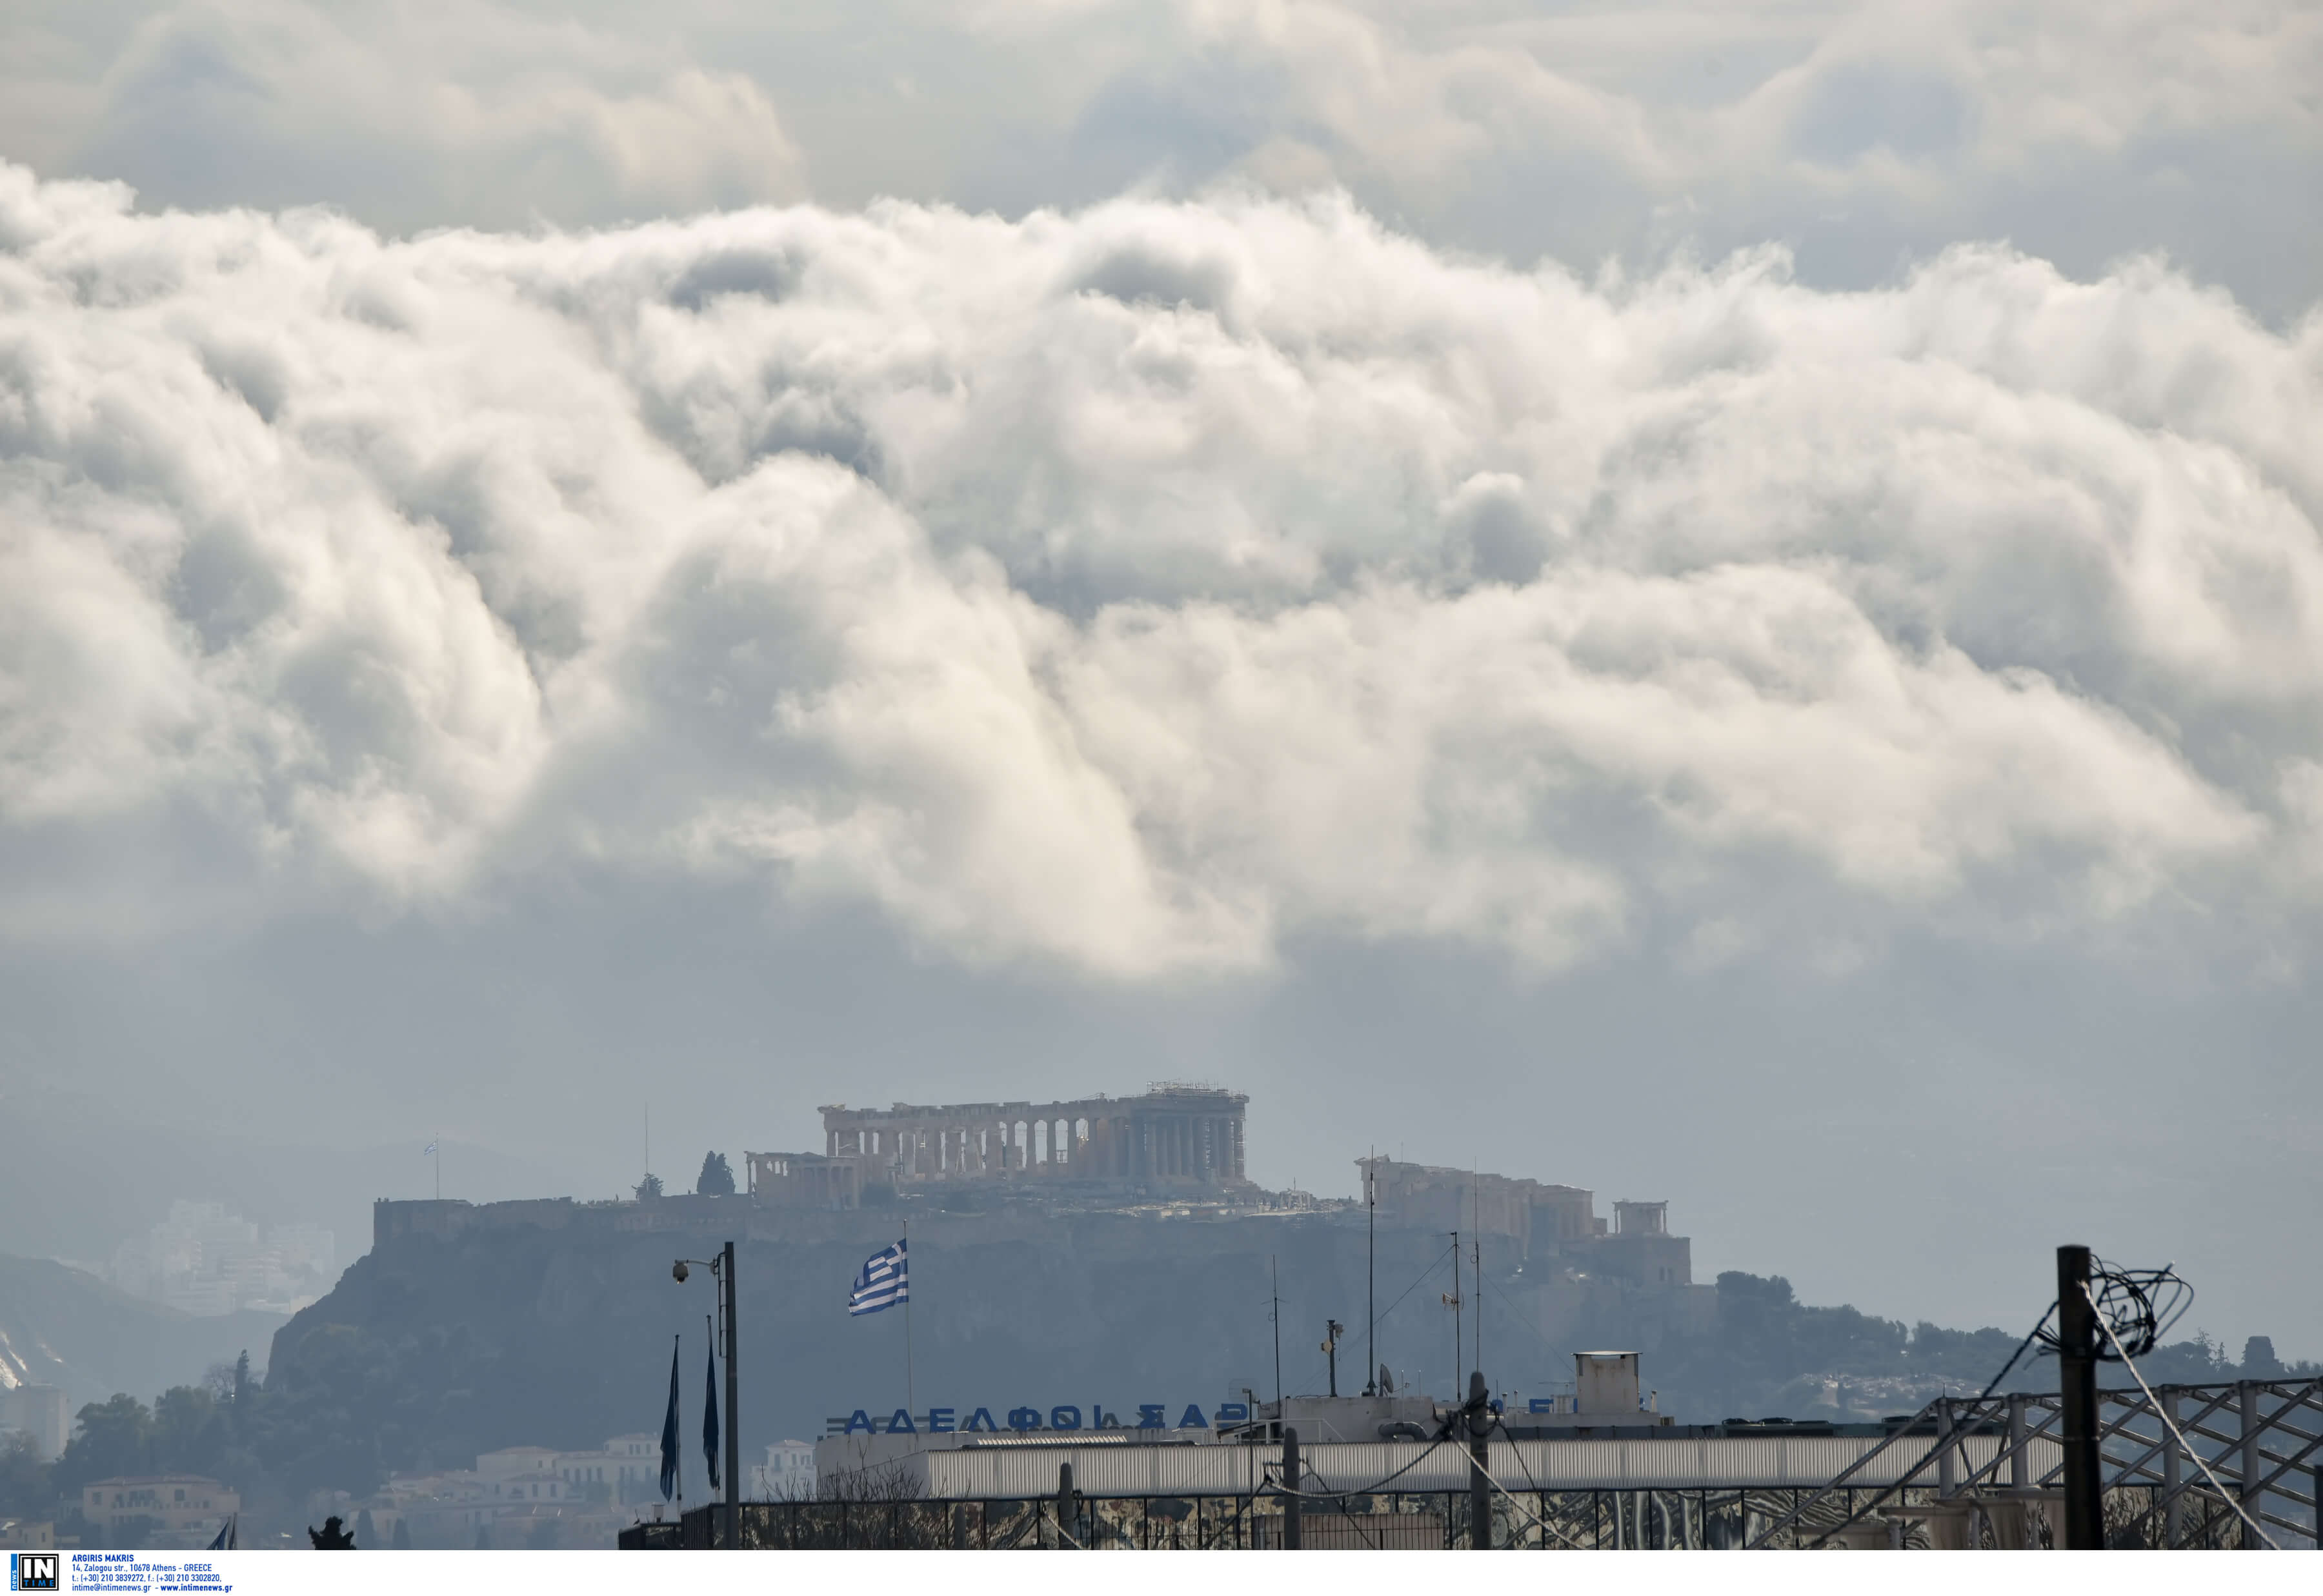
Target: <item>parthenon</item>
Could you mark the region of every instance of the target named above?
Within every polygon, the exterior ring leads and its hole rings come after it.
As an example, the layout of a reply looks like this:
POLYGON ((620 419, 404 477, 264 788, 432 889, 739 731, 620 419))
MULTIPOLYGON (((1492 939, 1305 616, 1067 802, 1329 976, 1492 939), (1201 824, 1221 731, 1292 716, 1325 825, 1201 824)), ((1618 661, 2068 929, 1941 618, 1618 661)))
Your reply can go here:
POLYGON ((1212 1087, 1159 1082, 1140 1096, 1042 1103, 999 1102, 935 1106, 898 1103, 885 1110, 824 1105, 825 1157, 854 1160, 866 1186, 920 1187, 953 1183, 1035 1179, 1100 1183, 1118 1188, 1219 1188, 1246 1185, 1244 1152, 1245 1096, 1212 1087))

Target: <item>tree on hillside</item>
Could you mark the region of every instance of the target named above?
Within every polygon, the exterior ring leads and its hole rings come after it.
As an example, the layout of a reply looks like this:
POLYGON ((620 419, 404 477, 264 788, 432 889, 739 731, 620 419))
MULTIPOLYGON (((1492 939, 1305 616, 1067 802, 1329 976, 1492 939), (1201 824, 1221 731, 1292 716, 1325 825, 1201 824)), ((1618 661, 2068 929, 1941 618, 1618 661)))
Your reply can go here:
POLYGON ((45 1518, 50 1510, 55 1494, 49 1466, 39 1458, 35 1438, 26 1431, 0 1432, 0 1517, 45 1518))
POLYGON ((647 1173, 635 1188, 637 1199, 641 1202, 659 1199, 664 1194, 663 1183, 658 1176, 647 1173))
POLYGON ((231 1439, 226 1417, 210 1390, 202 1387, 176 1387, 161 1394, 154 1405, 152 1422, 152 1456, 157 1472, 182 1472, 216 1477, 231 1439))
POLYGON ((76 1496, 83 1486, 95 1480, 152 1472, 152 1418, 145 1405, 125 1393, 118 1393, 103 1404, 87 1404, 78 1412, 74 1433, 55 1469, 58 1493, 76 1496))
POLYGON ((737 1190, 735 1179, 726 1156, 721 1152, 707 1152, 695 1188, 697 1195, 733 1196, 737 1190))

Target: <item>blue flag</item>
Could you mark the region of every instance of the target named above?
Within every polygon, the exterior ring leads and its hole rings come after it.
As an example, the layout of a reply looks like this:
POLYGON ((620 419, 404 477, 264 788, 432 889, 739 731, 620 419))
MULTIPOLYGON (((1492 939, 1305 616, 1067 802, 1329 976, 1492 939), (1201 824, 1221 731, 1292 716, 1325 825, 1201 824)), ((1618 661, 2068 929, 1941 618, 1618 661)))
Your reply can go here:
POLYGON ((238 1537, 234 1532, 238 1516, 230 1516, 207 1548, 212 1550, 238 1549, 238 1537))
POLYGON ((680 1453, 679 1430, 679 1395, 678 1338, 674 1336, 673 1357, 668 1399, 661 1441, 662 1464, 659 1478, 660 1489, 666 1501, 672 1498, 677 1487, 680 1453))
POLYGON ((706 1357, 705 1372, 705 1403, 702 1425, 702 1444, 705 1454, 709 1483, 712 1492, 721 1487, 719 1460, 720 1429, 716 1395, 716 1369, 714 1351, 706 1357))
POLYGON ((891 1247, 873 1255, 865 1262, 853 1289, 849 1307, 849 1315, 858 1316, 874 1313, 908 1300, 908 1280, 905 1240, 900 1240, 891 1247))

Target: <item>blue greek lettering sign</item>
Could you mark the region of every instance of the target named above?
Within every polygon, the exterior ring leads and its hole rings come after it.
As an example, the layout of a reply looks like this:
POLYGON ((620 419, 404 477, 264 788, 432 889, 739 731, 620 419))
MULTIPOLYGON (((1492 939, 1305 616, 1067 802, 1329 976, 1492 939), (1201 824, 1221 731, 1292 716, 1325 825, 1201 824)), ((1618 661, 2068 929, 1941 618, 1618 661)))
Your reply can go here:
MULTIPOLYGON (((843 1420, 832 1417, 827 1430, 831 1435, 992 1434, 1003 1431, 1071 1433, 1085 1430, 1122 1428, 1118 1416, 1096 1402, 1090 1405, 1058 1404, 1044 1410, 1028 1404, 1007 1408, 1003 1419, 996 1421, 991 1408, 980 1405, 970 1409, 963 1423, 958 1407, 932 1407, 919 1415, 900 1408, 882 1421, 864 1408, 856 1408, 843 1420)), ((1153 1431, 1229 1426, 1250 1422, 1250 1407, 1241 1402, 1220 1403, 1209 1417, 1199 1404, 1186 1403, 1173 1426, 1166 1404, 1156 1402, 1134 1403, 1134 1429, 1153 1431)))

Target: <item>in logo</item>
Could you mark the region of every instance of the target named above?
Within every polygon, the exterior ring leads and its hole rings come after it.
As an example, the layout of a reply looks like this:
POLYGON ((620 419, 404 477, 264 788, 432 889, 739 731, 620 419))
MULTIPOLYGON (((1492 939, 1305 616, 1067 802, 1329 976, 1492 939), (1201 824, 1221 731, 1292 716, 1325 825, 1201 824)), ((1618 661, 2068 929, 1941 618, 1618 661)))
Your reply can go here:
POLYGON ((59 1555, 54 1552, 27 1552, 10 1554, 12 1591, 58 1591, 60 1588, 59 1574, 59 1555))

